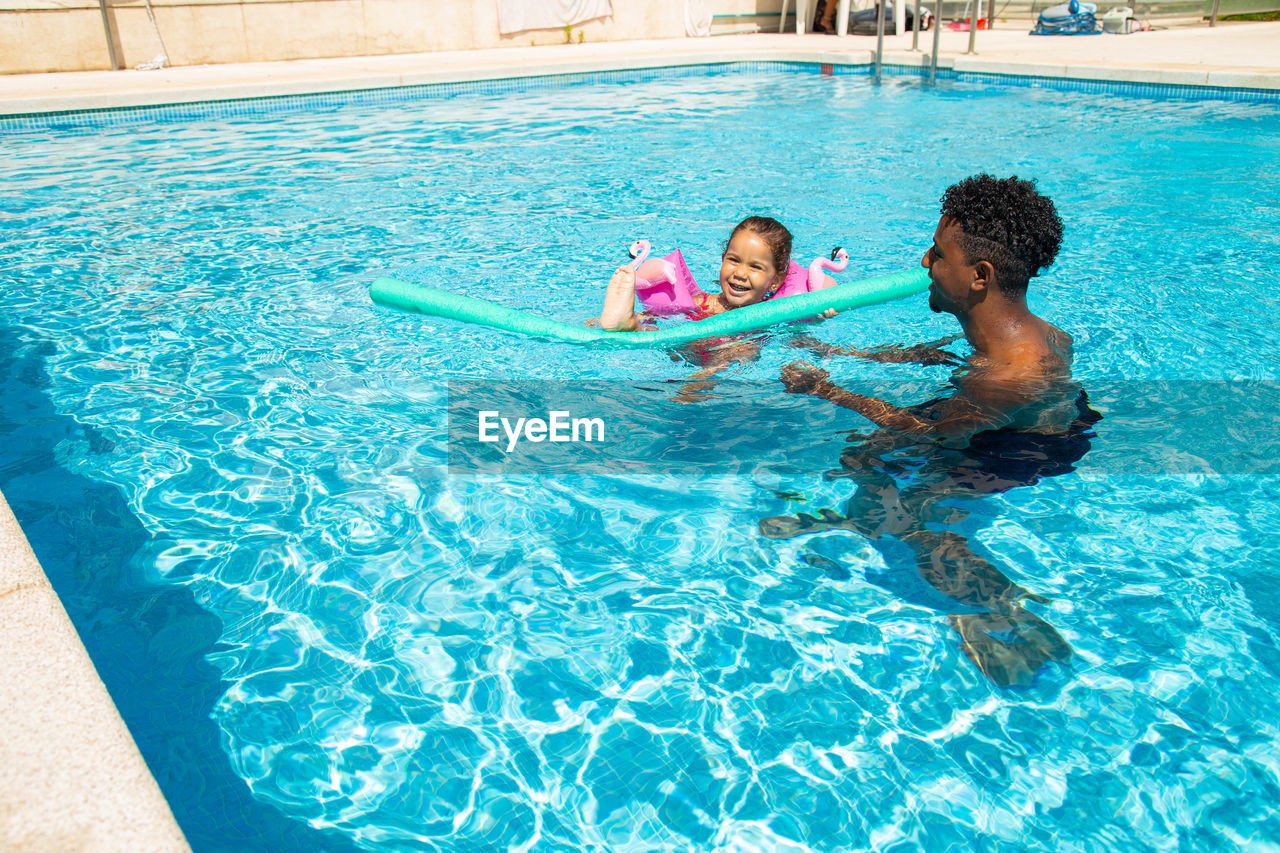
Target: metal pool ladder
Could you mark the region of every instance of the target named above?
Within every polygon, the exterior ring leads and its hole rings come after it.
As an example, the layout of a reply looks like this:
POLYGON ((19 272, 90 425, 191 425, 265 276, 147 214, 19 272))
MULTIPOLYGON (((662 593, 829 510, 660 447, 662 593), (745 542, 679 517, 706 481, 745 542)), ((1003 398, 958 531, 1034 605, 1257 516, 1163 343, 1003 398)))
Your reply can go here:
MULTIPOLYGON (((877 3, 877 43, 874 67, 874 78, 877 83, 882 80, 883 48, 885 17, 885 2, 877 3)), ((933 30, 933 41, 929 77, 929 83, 936 83, 941 23, 941 0, 938 0, 938 14, 934 15, 933 30)), ((917 50, 920 21, 920 9, 919 0, 917 0, 913 10, 913 39, 912 50, 917 50)), ((969 53, 974 53, 974 44, 976 32, 976 21, 970 17, 970 34, 969 53)))

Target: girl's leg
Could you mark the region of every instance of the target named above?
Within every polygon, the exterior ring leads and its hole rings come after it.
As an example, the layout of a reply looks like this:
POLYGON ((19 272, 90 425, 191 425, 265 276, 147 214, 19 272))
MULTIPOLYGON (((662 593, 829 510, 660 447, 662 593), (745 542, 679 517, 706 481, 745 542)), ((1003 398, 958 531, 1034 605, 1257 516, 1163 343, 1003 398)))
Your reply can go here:
POLYGON ((639 326, 635 313, 635 285, 636 273, 627 264, 616 270, 607 287, 605 299, 599 322, 602 329, 614 331, 635 331, 639 326))

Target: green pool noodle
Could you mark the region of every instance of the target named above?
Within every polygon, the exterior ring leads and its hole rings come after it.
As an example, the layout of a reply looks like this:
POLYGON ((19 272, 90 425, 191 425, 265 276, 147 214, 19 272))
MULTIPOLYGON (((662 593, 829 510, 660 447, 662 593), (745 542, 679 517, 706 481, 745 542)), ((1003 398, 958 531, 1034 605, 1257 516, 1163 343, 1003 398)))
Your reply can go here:
POLYGON ((929 286, 927 270, 920 268, 875 277, 728 311, 696 322, 690 322, 652 332, 615 332, 566 323, 468 296, 387 278, 378 278, 370 287, 370 297, 379 305, 483 326, 523 335, 612 348, 671 347, 707 338, 738 334, 782 323, 815 318, 828 309, 843 311, 902 298, 924 291, 929 286))

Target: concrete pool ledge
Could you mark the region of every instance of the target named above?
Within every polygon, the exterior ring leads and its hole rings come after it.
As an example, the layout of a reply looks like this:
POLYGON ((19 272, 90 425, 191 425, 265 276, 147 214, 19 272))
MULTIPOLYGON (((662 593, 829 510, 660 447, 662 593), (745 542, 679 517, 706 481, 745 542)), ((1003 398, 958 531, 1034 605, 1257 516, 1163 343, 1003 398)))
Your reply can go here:
MULTIPOLYGON (((169 68, 156 71, 100 71, 0 76, 0 114, 11 116, 422 85, 531 76, 750 61, 773 61, 866 65, 873 61, 874 38, 855 36, 752 34, 710 38, 617 42, 169 68)), ((1280 90, 1280 21, 1176 28, 1126 36, 1034 37, 1022 27, 979 32, 976 55, 967 55, 968 34, 946 31, 941 34, 939 67, 960 72, 1154 84, 1280 90)), ((929 63, 928 53, 910 51, 911 35, 885 38, 885 63, 920 67, 929 63)), ((921 34, 921 47, 932 47, 931 33, 921 34)))
POLYGON ((24 853, 55 851, 186 851, 190 850, 170 810, 4 498, 0 494, 0 849, 24 853))

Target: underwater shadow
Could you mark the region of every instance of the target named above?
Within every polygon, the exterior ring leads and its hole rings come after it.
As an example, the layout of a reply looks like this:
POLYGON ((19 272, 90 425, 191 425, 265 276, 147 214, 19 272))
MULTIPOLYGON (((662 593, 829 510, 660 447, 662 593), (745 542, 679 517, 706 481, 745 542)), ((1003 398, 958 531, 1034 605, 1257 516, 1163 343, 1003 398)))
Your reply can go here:
POLYGON ((2 328, 0 336, 0 487, 192 848, 196 851, 271 851, 275 853, 355 850, 345 838, 307 826, 254 799, 247 784, 234 772, 221 746, 220 731, 210 715, 225 689, 218 670, 205 659, 216 647, 222 631, 220 620, 200 607, 188 588, 150 583, 135 572, 131 558, 149 536, 117 488, 69 472, 58 459, 67 452, 103 453, 112 449, 109 436, 56 411, 46 391, 50 386, 43 359, 53 346, 28 347, 15 328, 2 328))
MULTIPOLYGON (((822 509, 817 512, 764 518, 757 527, 766 538, 786 539, 833 530, 845 530, 863 537, 882 556, 887 569, 866 579, 905 600, 945 614, 966 656, 994 683, 1002 687, 1028 685, 1048 663, 1068 661, 1073 650, 1052 625, 1026 607, 1026 603, 1047 604, 1050 600, 1014 582, 991 560, 978 553, 962 526, 970 516, 963 503, 1034 485, 1042 479, 1070 473, 1091 449, 1095 424, 1103 417, 1091 408, 1087 391, 1070 382, 1047 412, 1057 409, 1057 417, 1046 417, 1042 431, 1010 428, 991 429, 973 435, 963 447, 951 447, 881 428, 868 435, 853 434, 840 456, 840 468, 826 472, 827 480, 848 480, 855 490, 841 511, 822 509)), ((829 558, 811 554, 806 561, 843 580, 849 572, 829 558)), ((917 406, 921 411, 940 402, 936 399, 917 406)))

